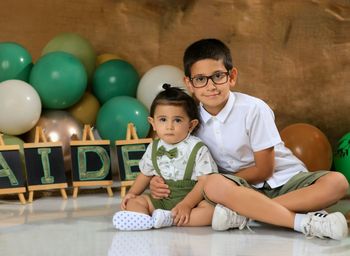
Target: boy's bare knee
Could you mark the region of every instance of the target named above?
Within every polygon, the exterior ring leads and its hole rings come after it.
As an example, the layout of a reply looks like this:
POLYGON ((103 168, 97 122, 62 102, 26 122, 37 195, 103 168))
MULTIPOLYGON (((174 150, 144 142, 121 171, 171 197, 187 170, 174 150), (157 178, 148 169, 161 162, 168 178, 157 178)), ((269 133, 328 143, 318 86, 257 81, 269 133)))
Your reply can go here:
POLYGON ((327 185, 323 187, 326 190, 331 191, 334 195, 336 197, 340 199, 342 197, 346 194, 349 187, 349 184, 347 180, 343 174, 338 172, 330 172, 330 173, 320 178, 320 180, 325 180, 327 185))
POLYGON ((231 191, 234 187, 232 186, 233 182, 221 175, 217 174, 213 174, 208 177, 204 187, 204 191, 207 197, 211 200, 218 203, 222 201, 220 200, 227 196, 227 191, 231 189, 231 191))

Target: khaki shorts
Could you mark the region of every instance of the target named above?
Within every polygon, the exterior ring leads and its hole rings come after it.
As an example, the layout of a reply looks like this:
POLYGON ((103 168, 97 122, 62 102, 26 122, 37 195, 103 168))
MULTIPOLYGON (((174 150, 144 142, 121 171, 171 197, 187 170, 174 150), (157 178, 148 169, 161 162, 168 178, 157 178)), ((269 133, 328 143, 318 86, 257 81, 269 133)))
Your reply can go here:
MULTIPOLYGON (((316 181, 321 177, 329 173, 329 171, 318 171, 314 172, 301 172, 295 175, 283 185, 279 187, 273 188, 270 187, 266 181, 262 188, 256 188, 248 184, 247 181, 242 178, 235 176, 231 174, 220 174, 228 179, 233 181, 238 185, 253 189, 265 195, 270 198, 273 198, 296 190, 304 187, 308 187, 316 181)), ((210 203, 214 203, 204 195, 205 199, 210 203)))

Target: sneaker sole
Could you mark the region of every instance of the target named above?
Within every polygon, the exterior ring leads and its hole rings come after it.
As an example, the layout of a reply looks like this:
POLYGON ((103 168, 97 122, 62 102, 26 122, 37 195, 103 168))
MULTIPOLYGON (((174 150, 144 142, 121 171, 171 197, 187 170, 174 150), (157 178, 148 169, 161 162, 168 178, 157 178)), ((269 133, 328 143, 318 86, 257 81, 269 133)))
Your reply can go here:
POLYGON ((153 223, 152 218, 148 215, 141 213, 134 212, 128 211, 118 211, 113 217, 113 224, 115 228, 120 230, 127 231, 147 230, 152 228, 153 227, 153 223))

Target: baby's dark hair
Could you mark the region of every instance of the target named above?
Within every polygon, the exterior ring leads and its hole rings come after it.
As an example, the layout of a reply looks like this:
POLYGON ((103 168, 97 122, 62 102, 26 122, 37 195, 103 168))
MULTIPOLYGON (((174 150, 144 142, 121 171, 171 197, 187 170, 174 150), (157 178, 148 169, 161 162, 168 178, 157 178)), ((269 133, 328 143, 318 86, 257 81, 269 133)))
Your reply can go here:
POLYGON ((233 67, 233 63, 230 50, 223 42, 217 39, 213 39, 203 39, 195 42, 188 47, 185 51, 183 58, 184 72, 187 77, 191 77, 191 69, 192 65, 198 61, 205 59, 222 60, 227 71, 230 71, 233 67))
MULTIPOLYGON (((196 119, 200 122, 198 107, 194 99, 189 95, 182 89, 177 87, 173 87, 169 84, 165 83, 162 87, 164 90, 158 93, 151 105, 150 110, 150 117, 154 117, 155 110, 158 105, 167 105, 182 106, 191 121, 192 120, 196 119)), ((194 130, 194 132, 199 126, 198 124, 194 130)))

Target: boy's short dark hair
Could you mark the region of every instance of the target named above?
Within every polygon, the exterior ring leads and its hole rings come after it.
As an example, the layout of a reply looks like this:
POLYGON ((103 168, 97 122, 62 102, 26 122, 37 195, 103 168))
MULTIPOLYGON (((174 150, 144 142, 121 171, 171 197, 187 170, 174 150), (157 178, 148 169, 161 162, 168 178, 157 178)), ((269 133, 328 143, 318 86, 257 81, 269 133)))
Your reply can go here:
MULTIPOLYGON (((194 99, 189 95, 182 89, 177 87, 173 87, 169 84, 165 84, 162 86, 164 90, 158 93, 157 95, 153 101, 150 108, 150 116, 154 118, 154 113, 157 106, 160 105, 166 105, 183 106, 184 109, 190 120, 192 120, 197 119, 200 123, 199 112, 198 107, 194 99)), ((192 131, 195 131, 198 126, 197 124, 197 127, 192 131)))
POLYGON ((225 68, 229 71, 233 68, 233 64, 230 49, 221 41, 217 39, 213 39, 209 38, 210 39, 203 39, 195 42, 188 47, 185 51, 183 59, 184 71, 186 76, 189 77, 191 76, 191 69, 192 65, 196 62, 204 59, 223 60, 225 68))

